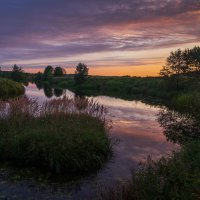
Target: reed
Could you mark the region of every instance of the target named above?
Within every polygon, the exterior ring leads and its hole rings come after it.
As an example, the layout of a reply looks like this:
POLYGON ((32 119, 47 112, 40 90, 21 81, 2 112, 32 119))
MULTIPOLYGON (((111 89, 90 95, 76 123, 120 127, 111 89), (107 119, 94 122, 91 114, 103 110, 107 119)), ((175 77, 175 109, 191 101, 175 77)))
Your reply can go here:
POLYGON ((35 99, 31 99, 26 97, 4 101, 0 101, 0 125, 1 129, 0 140, 0 159, 3 161, 9 161, 12 165, 21 166, 33 166, 39 169, 55 173, 64 173, 75 172, 77 173, 94 171, 101 167, 109 157, 112 148, 110 138, 108 134, 109 128, 109 124, 106 118, 106 112, 105 108, 92 100, 78 98, 72 99, 65 96, 60 99, 53 99, 42 103, 35 99))

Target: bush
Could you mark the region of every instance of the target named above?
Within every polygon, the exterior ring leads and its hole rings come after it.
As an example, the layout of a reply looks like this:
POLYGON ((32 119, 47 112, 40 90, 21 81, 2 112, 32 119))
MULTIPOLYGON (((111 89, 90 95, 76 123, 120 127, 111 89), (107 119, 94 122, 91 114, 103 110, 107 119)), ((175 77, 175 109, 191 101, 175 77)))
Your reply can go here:
POLYGON ((87 172, 100 168, 108 158, 111 148, 110 140, 107 134, 107 124, 105 118, 104 108, 92 101, 77 98, 74 100, 64 97, 60 99, 48 101, 39 106, 38 101, 25 98, 21 98, 17 100, 9 100, 7 103, 2 101, 0 103, 0 125, 1 129, 0 142, 0 157, 1 161, 10 161, 12 165, 21 166, 33 166, 39 169, 54 173, 87 172))
POLYGON ((7 98, 19 96, 23 94, 24 94, 25 90, 23 86, 19 83, 15 82, 11 80, 0 78, 0 98, 7 98))
POLYGON ((174 107, 180 112, 187 112, 194 116, 195 118, 200 119, 200 112, 199 114, 200 106, 200 93, 198 92, 188 92, 188 93, 176 95, 173 99, 172 102, 173 107, 174 107))

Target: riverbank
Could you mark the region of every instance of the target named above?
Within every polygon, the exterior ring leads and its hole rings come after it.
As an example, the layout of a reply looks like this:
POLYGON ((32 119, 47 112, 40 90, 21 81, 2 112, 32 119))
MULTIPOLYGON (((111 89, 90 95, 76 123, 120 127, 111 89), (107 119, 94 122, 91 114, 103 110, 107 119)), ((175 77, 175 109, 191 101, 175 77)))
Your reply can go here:
POLYGON ((199 91, 200 87, 200 81, 196 78, 185 77, 181 79, 178 87, 176 84, 176 80, 159 77, 148 77, 144 78, 138 77, 113 77, 89 76, 86 81, 81 84, 76 84, 72 77, 62 77, 54 78, 50 81, 40 82, 36 82, 39 88, 50 88, 52 87, 58 89, 69 89, 78 95, 93 96, 97 96, 104 95, 113 97, 120 98, 127 100, 139 100, 149 104, 156 105, 160 104, 168 107, 171 109, 176 109, 180 112, 186 112, 191 111, 191 107, 194 111, 200 109, 200 95, 199 91))
POLYGON ((170 199, 185 200, 190 200, 199 199, 200 195, 199 193, 200 181, 200 150, 199 152, 200 145, 200 141, 196 141, 185 144, 180 150, 173 153, 168 158, 164 157, 157 161, 153 161, 150 157, 140 168, 140 169, 132 173, 131 179, 128 183, 122 184, 120 186, 110 190, 100 188, 100 194, 97 200, 146 200, 161 199, 166 200, 170 199))

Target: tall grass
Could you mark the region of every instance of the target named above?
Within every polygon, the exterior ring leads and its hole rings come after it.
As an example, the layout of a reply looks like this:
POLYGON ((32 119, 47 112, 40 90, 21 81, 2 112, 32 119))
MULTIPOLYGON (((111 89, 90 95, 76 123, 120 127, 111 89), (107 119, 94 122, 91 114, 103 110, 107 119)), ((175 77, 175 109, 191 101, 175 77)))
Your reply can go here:
POLYGON ((184 146, 184 147, 167 158, 164 157, 157 161, 154 161, 149 158, 146 163, 143 164, 139 170, 132 173, 131 180, 127 183, 123 184, 116 188, 109 190, 106 192, 101 189, 101 191, 97 199, 100 200, 158 200, 172 200, 170 199, 179 200, 194 200, 200 198, 200 194, 199 190, 200 186, 200 141, 191 142, 184 146))
POLYGON ((70 99, 66 97, 59 99, 55 99, 42 103, 40 103, 35 99, 24 97, 14 100, 4 101, 0 101, 0 157, 1 161, 10 161, 12 165, 23 166, 33 166, 39 169, 55 173, 82 172, 88 172, 100 168, 108 158, 111 151, 111 143, 108 134, 108 129, 109 127, 106 118, 105 108, 92 100, 76 98, 77 99, 70 99))

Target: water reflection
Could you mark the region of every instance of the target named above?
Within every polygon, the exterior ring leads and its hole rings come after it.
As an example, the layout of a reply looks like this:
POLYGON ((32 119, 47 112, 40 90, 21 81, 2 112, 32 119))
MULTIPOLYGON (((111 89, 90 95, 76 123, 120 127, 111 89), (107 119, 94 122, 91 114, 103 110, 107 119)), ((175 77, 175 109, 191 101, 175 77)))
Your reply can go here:
POLYGON ((62 89, 56 89, 55 87, 54 91, 54 95, 57 97, 61 97, 64 93, 64 90, 62 89))
POLYGON ((49 84, 43 84, 40 82, 38 82, 35 84, 38 90, 39 90, 43 89, 45 97, 50 98, 55 97, 53 96, 58 97, 62 97, 60 96, 64 95, 64 89, 58 88, 54 88, 49 84))
POLYGON ((54 96, 53 92, 53 88, 49 85, 44 84, 43 91, 44 89, 44 93, 47 98, 52 98, 54 96))
POLYGON ((200 122, 195 119, 188 114, 181 114, 174 111, 168 110, 161 110, 158 115, 158 121, 160 124, 164 129, 164 134, 167 138, 168 140, 172 142, 181 144, 187 141, 192 140, 199 138, 200 138, 200 122))

